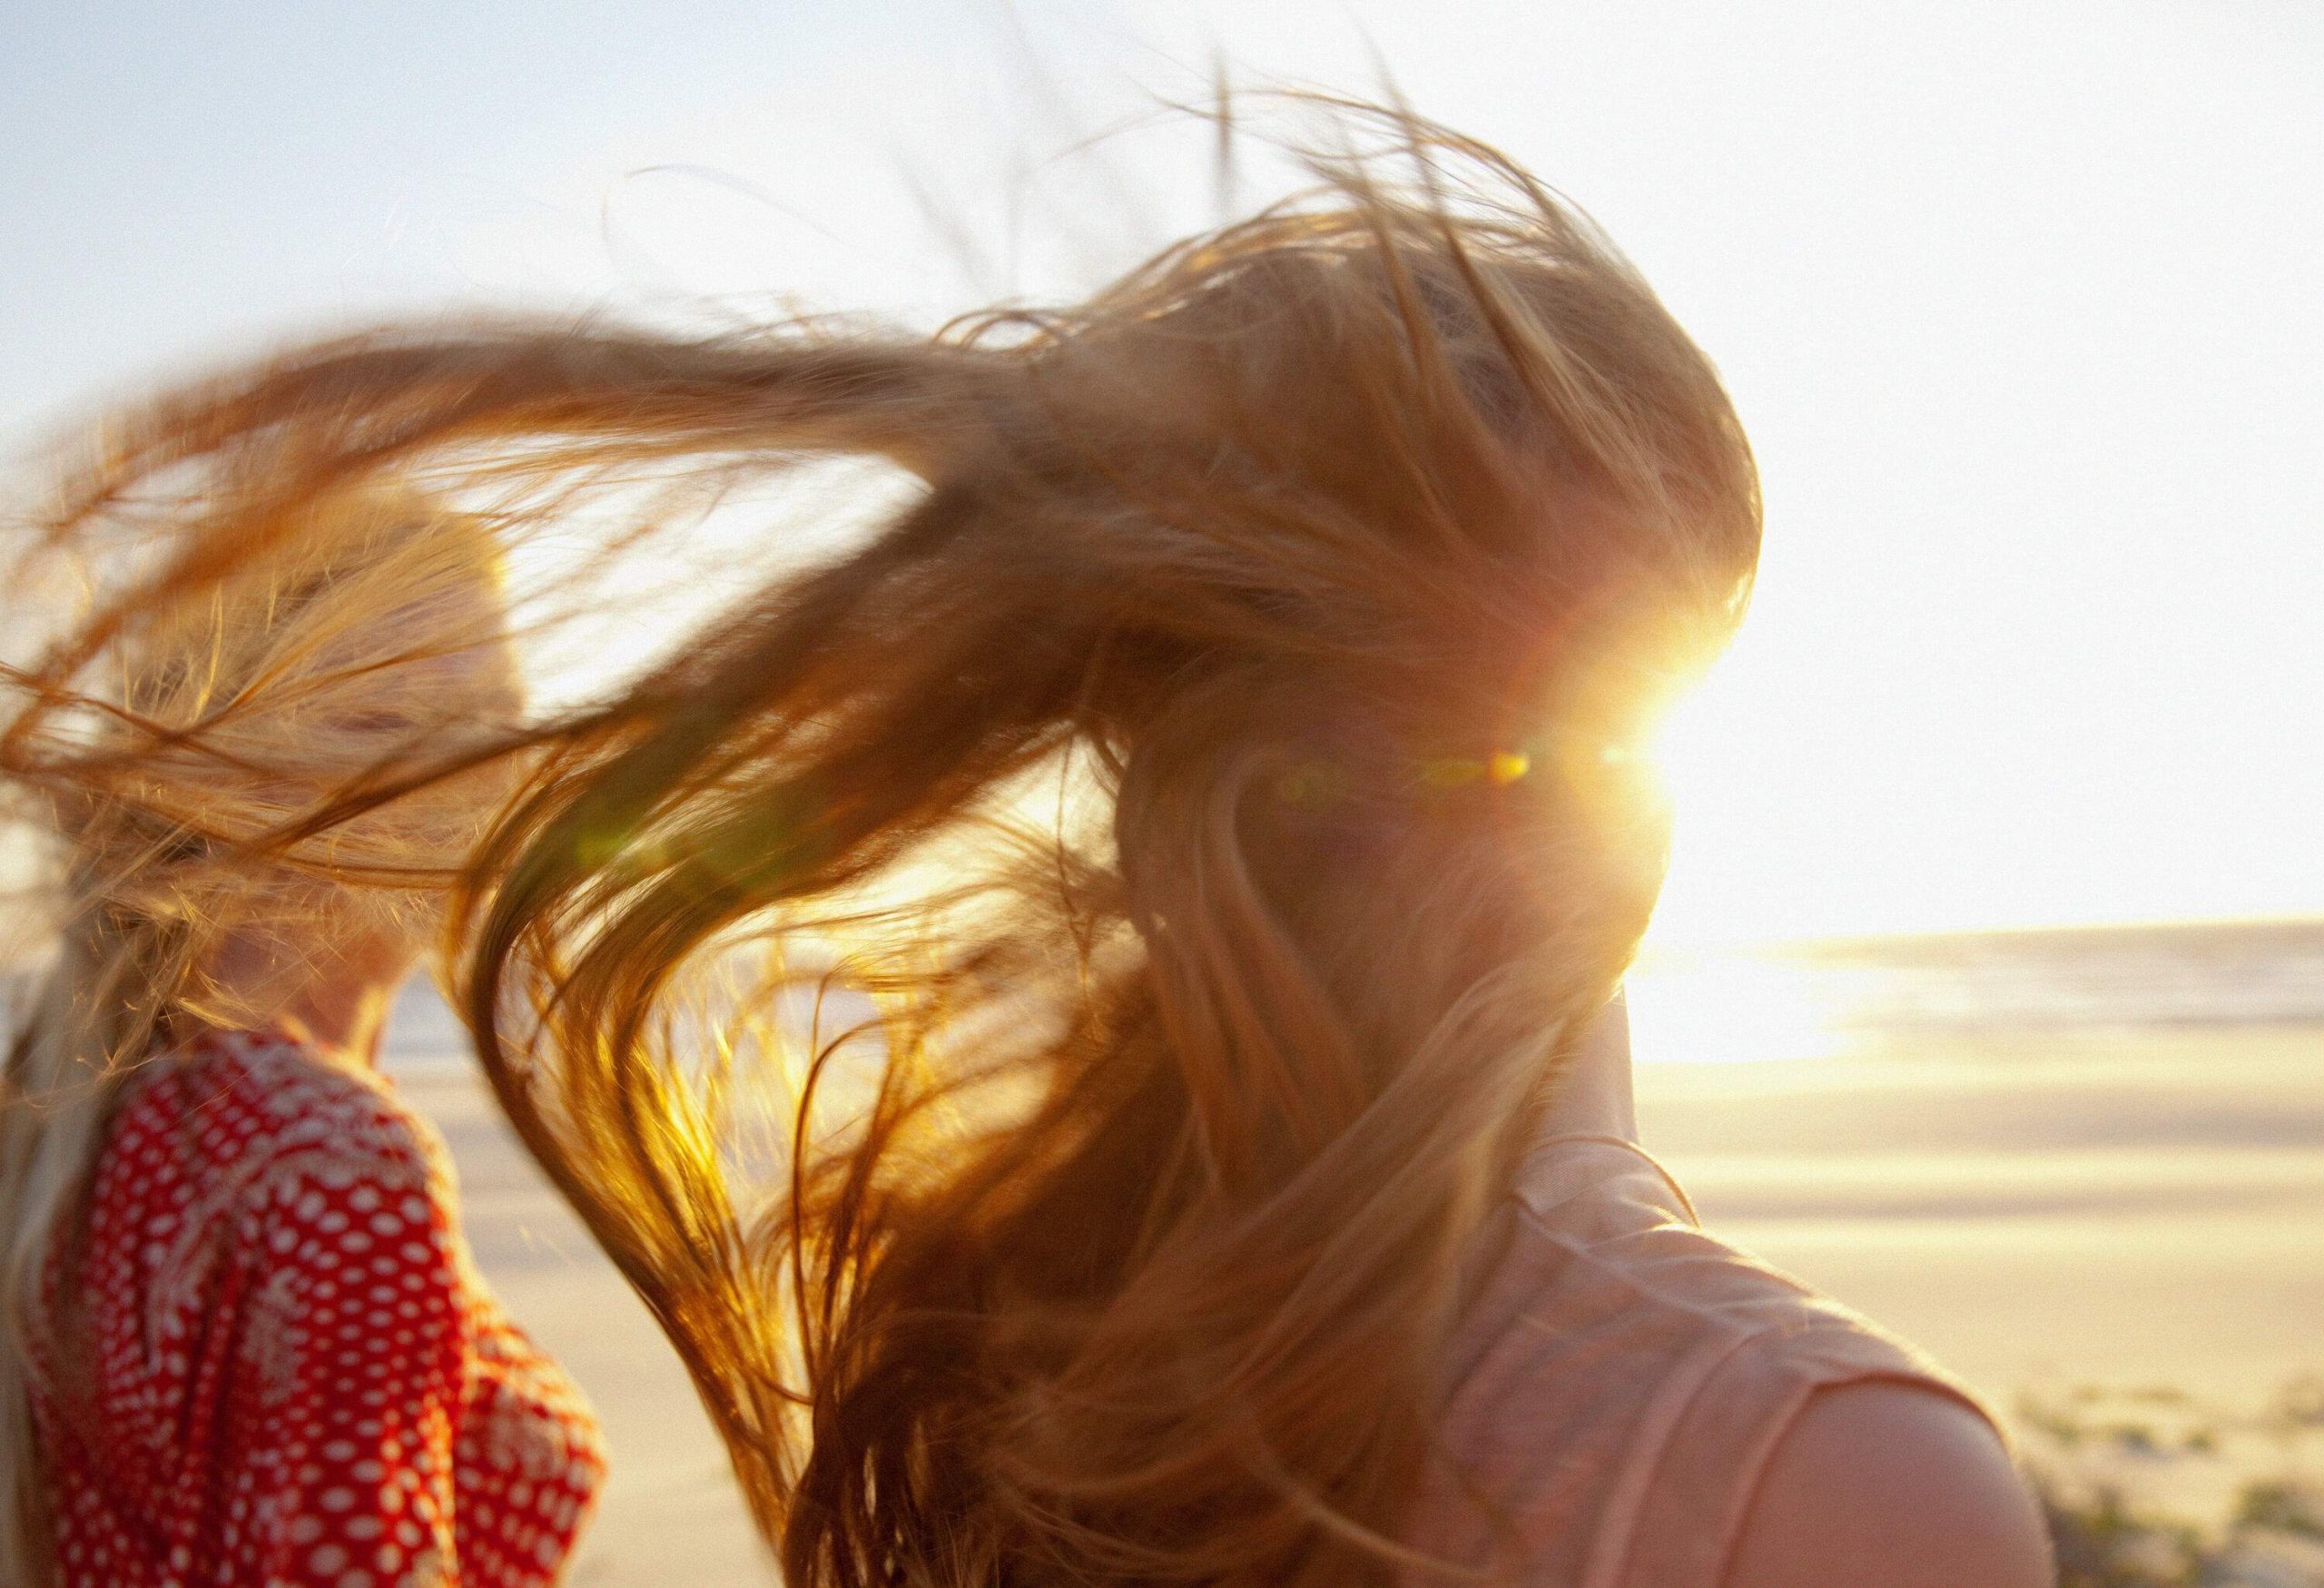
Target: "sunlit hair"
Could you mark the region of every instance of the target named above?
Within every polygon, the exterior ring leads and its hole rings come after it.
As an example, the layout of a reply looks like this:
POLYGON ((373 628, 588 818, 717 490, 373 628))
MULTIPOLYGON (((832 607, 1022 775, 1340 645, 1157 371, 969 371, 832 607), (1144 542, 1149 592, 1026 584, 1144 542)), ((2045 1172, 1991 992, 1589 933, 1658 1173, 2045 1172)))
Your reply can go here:
POLYGON ((157 481, 198 475, 207 555, 250 558, 316 494, 395 477, 476 507, 517 546, 638 480, 751 485, 831 454, 886 459, 921 485, 862 545, 747 587, 636 684, 523 736, 543 760, 457 893, 464 1011, 508 1117, 676 1343, 793 1585, 1369 1581, 1398 1568, 1401 1514, 1433 1452, 1450 1330, 1491 1245, 1494 1210, 1578 1027, 1605 1002, 1636 947, 1660 879, 1664 823, 1630 751, 1648 717, 1724 643, 1752 576, 1760 528, 1749 450, 1714 371, 1640 278, 1582 219, 1494 153, 1403 114, 1337 106, 1316 192, 1170 250, 1077 308, 980 315, 929 338, 806 322, 706 340, 597 325, 459 324, 351 338, 179 396, 127 422, 53 527, 69 540, 157 481))
POLYGON ((65 1406, 84 1393, 85 1330, 68 1299, 91 1175, 123 1082, 193 1026, 265 1026, 313 960, 340 945, 430 933, 448 878, 476 839, 499 780, 443 778, 445 741, 469 733, 501 695, 464 683, 463 652, 489 642, 497 548, 479 527, 399 491, 320 498, 283 526, 264 556, 203 560, 232 547, 172 514, 150 534, 40 547, 17 567, 44 607, 65 594, 55 575, 78 575, 82 612, 39 668, 9 673, 21 692, 0 756, 54 876, 40 932, 17 931, 18 980, 0 1124, 0 1583, 32 1584, 49 1580, 41 1468, 26 1398, 34 1373, 65 1406), (216 952, 231 936, 265 933, 273 972, 222 981, 214 973, 216 952), (320 803, 376 801, 321 835, 293 831, 320 803), (424 765, 427 786, 401 800, 388 797, 424 765))

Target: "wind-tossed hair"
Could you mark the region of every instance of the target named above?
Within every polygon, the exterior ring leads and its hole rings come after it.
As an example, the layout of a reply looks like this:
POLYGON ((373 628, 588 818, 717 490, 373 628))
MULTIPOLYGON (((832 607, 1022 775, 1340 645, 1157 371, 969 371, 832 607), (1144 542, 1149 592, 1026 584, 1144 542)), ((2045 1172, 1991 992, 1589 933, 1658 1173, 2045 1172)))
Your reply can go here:
MULTIPOLYGON (((713 617, 634 685, 504 737, 528 763, 524 793, 453 888, 460 1003, 507 1117, 676 1344, 793 1584, 1344 1583, 1422 1566, 1397 1539, 1427 1465, 1452 1328, 1493 1242, 1494 1212, 1572 1039, 1626 968, 1659 886, 1664 823, 1634 750, 1649 718, 1726 640, 1752 577, 1760 525, 1749 449, 1714 371, 1631 267, 1580 216, 1500 154, 1405 113, 1315 101, 1338 139, 1310 157, 1316 190, 1167 251, 1079 306, 984 313, 928 337, 805 321, 705 339, 598 323, 471 322, 381 331, 300 350, 158 402, 123 422, 47 529, 68 543, 162 481, 192 490, 182 583, 155 582, 145 610, 185 602, 333 493, 411 480, 522 547, 615 485, 750 485, 835 454, 886 460, 917 485, 860 545, 724 595, 713 617)), ((290 824, 317 835, 381 796, 356 787, 290 824)))

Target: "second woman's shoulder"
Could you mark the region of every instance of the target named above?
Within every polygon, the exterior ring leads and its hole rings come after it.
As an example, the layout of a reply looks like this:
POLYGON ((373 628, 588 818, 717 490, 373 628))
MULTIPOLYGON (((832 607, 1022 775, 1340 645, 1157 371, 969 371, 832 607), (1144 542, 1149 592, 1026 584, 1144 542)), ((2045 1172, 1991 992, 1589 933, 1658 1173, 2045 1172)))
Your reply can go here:
POLYGON ((213 1033, 199 1041, 178 1065, 164 1106, 180 1114, 213 1172, 253 1192, 281 1189, 290 1180, 310 1179, 328 1188, 344 1189, 359 1182, 448 1203, 454 1185, 450 1159, 437 1131, 374 1072, 281 1031, 213 1033))

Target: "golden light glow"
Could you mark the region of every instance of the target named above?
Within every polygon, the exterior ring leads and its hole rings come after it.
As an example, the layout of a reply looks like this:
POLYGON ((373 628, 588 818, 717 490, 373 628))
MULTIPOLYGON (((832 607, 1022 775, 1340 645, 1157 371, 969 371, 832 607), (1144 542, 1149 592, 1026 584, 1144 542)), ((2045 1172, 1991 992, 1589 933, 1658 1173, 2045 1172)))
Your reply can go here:
POLYGON ((1830 1058, 1848 1050, 1850 1036, 1835 1022, 1845 1011, 1845 1001, 1812 965, 1776 956, 1650 949, 1625 981, 1634 1052, 1642 1061, 1691 1063, 1830 1058))

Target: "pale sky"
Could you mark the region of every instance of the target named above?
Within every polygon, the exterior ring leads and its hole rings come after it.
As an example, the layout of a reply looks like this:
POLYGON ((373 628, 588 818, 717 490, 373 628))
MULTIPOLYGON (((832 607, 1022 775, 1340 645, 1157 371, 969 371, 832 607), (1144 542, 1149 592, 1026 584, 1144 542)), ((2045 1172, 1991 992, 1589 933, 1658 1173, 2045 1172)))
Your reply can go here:
POLYGON ((0 19, 0 426, 18 446, 145 379, 290 332, 446 299, 748 311, 784 293, 816 307, 934 312, 1002 294, 1071 291, 1214 213, 1197 141, 1133 137, 1063 165, 1047 157, 1159 94, 1195 94, 1216 47, 1244 74, 1370 89, 1384 61, 1418 109, 1502 144, 1601 220, 1723 369, 1762 459, 1769 533, 1758 604, 1733 656, 1671 730, 1681 846, 1659 931, 1673 938, 2324 912, 2324 6, 2314 0, 816 0, 811 4, 243 0, 229 5, 15 0, 0 19))

